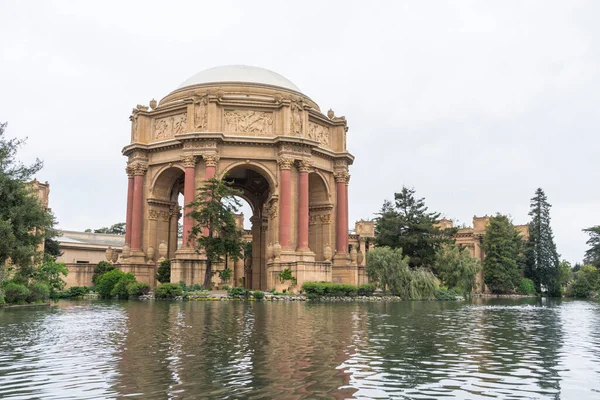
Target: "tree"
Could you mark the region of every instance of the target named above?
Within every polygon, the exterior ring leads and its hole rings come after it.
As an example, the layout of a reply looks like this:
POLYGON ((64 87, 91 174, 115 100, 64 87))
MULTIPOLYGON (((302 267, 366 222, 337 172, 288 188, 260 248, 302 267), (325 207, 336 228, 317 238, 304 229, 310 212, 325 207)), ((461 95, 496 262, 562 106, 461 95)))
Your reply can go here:
POLYGON ((590 228, 584 229, 582 230, 590 235, 590 237, 586 243, 591 247, 586 251, 584 260, 584 264, 589 264, 594 266, 600 269, 600 225, 597 225, 590 228))
POLYGON ((559 264, 559 283, 561 287, 561 288, 566 289, 570 283, 573 279, 573 270, 569 262, 565 260, 562 260, 559 264))
POLYGON ((62 291, 66 285, 66 282, 61 278, 68 275, 68 271, 64 263, 57 263, 53 257, 49 255, 45 255, 43 264, 35 271, 33 278, 38 282, 47 284, 49 288, 49 293, 51 298, 56 299, 58 298, 58 292, 62 291))
POLYGON ((403 187, 401 193, 395 193, 395 203, 385 200, 376 222, 375 230, 376 236, 376 242, 378 246, 388 246, 395 249, 401 248, 404 254, 410 258, 410 267, 415 268, 424 266, 429 267, 434 266, 436 252, 443 243, 453 243, 452 236, 457 230, 453 229, 440 230, 437 225, 441 214, 428 211, 423 198, 415 199, 415 190, 403 187))
POLYGON ((366 272, 372 282, 376 282, 383 290, 389 289, 393 294, 408 300, 433 299, 438 288, 438 282, 434 275, 429 271, 422 268, 414 269, 409 268, 410 260, 408 256, 403 255, 402 249, 393 249, 389 247, 378 247, 366 253, 367 259, 366 272))
MULTIPOLYGON (((109 227, 104 227, 97 229, 96 229, 92 232, 97 233, 113 234, 118 235, 125 235, 126 229, 126 223, 124 222, 120 222, 122 223, 117 223, 112 225, 109 227)), ((91 232, 91 228, 85 231, 87 232, 91 232)))
POLYGON ((42 242, 53 234, 54 216, 43 207, 36 194, 31 191, 30 187, 27 183, 31 181, 34 174, 42 168, 42 163, 38 158, 32 165, 27 166, 17 161, 16 156, 18 150, 24 144, 24 140, 16 139, 5 139, 6 122, 0 125, 0 200, 0 268, 4 268, 9 260, 16 268, 15 281, 27 283, 34 271, 35 265, 41 261, 42 255, 37 250, 42 242))
POLYGON ((483 241, 483 249, 485 253, 485 257, 483 262, 484 278, 484 282, 493 293, 500 293, 513 292, 520 283, 520 277, 522 258, 521 254, 523 247, 523 241, 518 230, 516 229, 507 216, 499 214, 490 218, 483 241))
POLYGON ((229 183, 214 178, 206 182, 204 186, 198 189, 198 194, 195 201, 187 205, 193 210, 187 214, 196 222, 191 230, 191 236, 196 242, 197 249, 204 249, 207 259, 207 264, 204 285, 207 289, 211 287, 212 263, 223 262, 223 257, 231 257, 235 262, 242 257, 241 250, 243 248, 242 231, 237 227, 234 216, 240 206, 240 202, 234 196, 241 194, 238 190, 233 189, 229 183), (208 235, 203 234, 206 227, 208 235))
POLYGON ((560 280, 559 259, 550 224, 550 205, 544 192, 541 188, 537 188, 534 196, 531 200, 529 216, 532 218, 529 224, 529 238, 527 241, 525 249, 525 276, 531 279, 534 283, 537 292, 542 294, 542 287, 545 288, 550 296, 560 297, 561 293, 560 288, 560 280))
POLYGON ((441 247, 436 254, 435 261, 435 267, 438 277, 448 288, 457 290, 459 293, 467 294, 471 293, 476 283, 476 275, 481 270, 481 266, 479 260, 471 256, 468 249, 463 247, 459 247, 453 244, 448 244, 441 247))

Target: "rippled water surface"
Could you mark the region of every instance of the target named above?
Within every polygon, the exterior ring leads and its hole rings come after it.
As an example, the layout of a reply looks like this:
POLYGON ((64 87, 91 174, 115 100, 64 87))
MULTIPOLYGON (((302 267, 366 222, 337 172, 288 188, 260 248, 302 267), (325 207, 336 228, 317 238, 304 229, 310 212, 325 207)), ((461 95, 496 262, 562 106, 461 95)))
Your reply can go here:
POLYGON ((372 303, 123 302, 62 301, 52 308, 0 309, 0 398, 15 399, 119 398, 127 396, 145 398, 243 398, 260 399, 283 398, 402 398, 429 399, 457 398, 472 399, 495 398, 600 399, 600 303, 584 301, 542 302, 536 298, 518 301, 483 301, 475 303, 416 302, 372 303))

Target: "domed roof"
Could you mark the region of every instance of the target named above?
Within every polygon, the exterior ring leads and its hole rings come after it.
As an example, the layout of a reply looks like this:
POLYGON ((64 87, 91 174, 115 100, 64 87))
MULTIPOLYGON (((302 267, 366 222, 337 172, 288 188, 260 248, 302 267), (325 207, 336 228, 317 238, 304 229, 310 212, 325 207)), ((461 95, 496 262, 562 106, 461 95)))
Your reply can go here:
POLYGON ((252 66, 240 65, 229 65, 211 68, 200 72, 194 75, 181 84, 178 89, 202 84, 215 83, 228 83, 232 82, 239 83, 251 83, 262 84, 279 87, 295 91, 301 93, 300 89, 289 80, 281 75, 267 69, 252 66))

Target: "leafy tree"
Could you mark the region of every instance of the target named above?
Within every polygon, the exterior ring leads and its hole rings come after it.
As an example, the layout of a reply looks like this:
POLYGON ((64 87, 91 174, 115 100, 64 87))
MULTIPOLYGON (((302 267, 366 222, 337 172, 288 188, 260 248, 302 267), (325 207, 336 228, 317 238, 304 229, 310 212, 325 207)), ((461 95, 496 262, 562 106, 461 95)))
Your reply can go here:
POLYGON ((196 222, 191 231, 191 237, 195 239, 197 249, 204 249, 207 259, 207 264, 204 287, 211 288, 212 264, 216 262, 222 262, 224 257, 230 257, 235 261, 242 257, 241 250, 243 246, 242 237, 242 231, 237 227, 234 216, 240 206, 240 202, 233 196, 240 195, 239 191, 231 187, 229 183, 214 178, 206 182, 204 186, 198 189, 198 194, 195 201, 187 205, 193 210, 187 214, 196 222), (209 231, 207 236, 203 235, 204 227, 209 231))
POLYGON ((569 262, 565 260, 562 260, 559 264, 559 283, 561 287, 561 288, 566 289, 573 279, 573 273, 574 273, 569 262))
POLYGON ((463 247, 459 247, 453 244, 448 244, 441 247, 437 252, 435 258, 435 268, 438 276, 444 285, 461 293, 466 294, 471 293, 475 286, 477 273, 481 270, 481 266, 479 260, 471 256, 468 249, 463 247))
POLYGON ((49 255, 55 259, 63 254, 63 253, 64 252, 60 251, 60 246, 58 241, 53 238, 55 237, 46 237, 45 241, 44 242, 44 251, 45 255, 49 255))
POLYGON ((36 194, 32 192, 27 183, 32 180, 33 175, 42 168, 42 162, 38 159, 29 167, 16 160, 17 151, 24 144, 24 140, 16 139, 6 139, 5 134, 6 123, 0 123, 0 200, 0 269, 4 269, 9 260, 16 268, 15 280, 18 282, 27 283, 33 272, 37 263, 41 260, 42 256, 37 250, 40 244, 48 237, 54 234, 54 217, 43 207, 36 194))
POLYGON ((409 267, 410 261, 408 256, 403 255, 402 249, 393 249, 389 247, 377 247, 367 253, 367 260, 366 271, 371 281, 377 283, 384 291, 388 288, 394 294, 408 300, 433 299, 438 288, 438 283, 436 278, 430 271, 420 268, 414 270, 409 267))
POLYGON ((53 257, 49 255, 45 255, 43 264, 34 272, 33 278, 38 282, 46 284, 49 288, 49 293, 51 298, 56 299, 59 292, 63 290, 67 283, 61 278, 67 276, 68 271, 64 263, 57 263, 53 257))
POLYGON ((97 286, 100 276, 110 271, 115 270, 115 266, 112 264, 106 261, 100 261, 94 268, 92 279, 92 283, 97 286))
POLYGON ((450 229, 440 230, 436 224, 439 222, 440 213, 429 212, 423 198, 415 199, 415 190, 403 187, 401 193, 395 193, 395 203, 385 200, 375 224, 376 242, 378 246, 387 246, 394 249, 402 248, 404 254, 410 258, 410 267, 415 268, 425 266, 430 267, 434 265, 436 252, 443 243, 453 243, 452 236, 457 229, 450 229))
POLYGON ((560 283, 559 257, 556 248, 550 223, 550 205, 544 192, 540 187, 535 191, 535 196, 531 199, 529 216, 532 218, 529 224, 529 238, 526 244, 525 251, 525 276, 531 279, 534 283, 537 292, 542 294, 542 287, 545 288, 550 296, 561 296, 560 283))
MULTIPOLYGON (((126 227, 126 223, 124 222, 120 222, 122 223, 118 223, 114 224, 109 227, 104 227, 97 229, 96 229, 92 232, 97 233, 113 234, 118 235, 125 235, 126 227)), ((90 228, 85 232, 91 232, 90 228)))
POLYGON ((157 269, 156 278, 160 283, 170 283, 171 267, 171 261, 167 259, 167 260, 162 261, 157 269))
POLYGON ((600 225, 597 225, 590 228, 584 229, 582 230, 590 235, 590 237, 586 243, 591 247, 586 251, 584 261, 585 265, 586 264, 594 265, 595 267, 600 268, 600 225))
POLYGON ((484 282, 493 293, 500 293, 513 292, 520 283, 520 277, 522 258, 521 253, 523 246, 523 241, 518 230, 516 229, 507 216, 499 214, 490 218, 483 241, 483 249, 485 253, 485 258, 483 262, 484 278, 484 282))

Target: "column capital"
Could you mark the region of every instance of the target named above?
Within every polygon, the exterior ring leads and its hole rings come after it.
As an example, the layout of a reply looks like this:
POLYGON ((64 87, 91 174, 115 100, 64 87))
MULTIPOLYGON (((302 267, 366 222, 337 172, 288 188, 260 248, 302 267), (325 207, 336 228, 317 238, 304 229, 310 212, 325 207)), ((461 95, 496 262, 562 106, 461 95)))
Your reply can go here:
POLYGON ((151 220, 158 220, 160 213, 158 210, 150 209, 148 213, 148 219, 151 220))
POLYGON ((343 183, 348 183, 350 178, 350 174, 346 171, 335 171, 334 174, 335 181, 338 183, 342 182, 343 183))
POLYGON ((313 162, 310 160, 299 160, 297 164, 297 167, 300 172, 311 172, 313 168, 313 162))
POLYGON ((182 155, 181 158, 184 168, 194 168, 196 164, 197 158, 195 155, 182 155))
POLYGON ((145 175, 145 174, 148 169, 148 165, 144 163, 138 162, 130 164, 130 168, 131 168, 133 172, 133 175, 145 175))
POLYGON ((285 157, 280 157, 277 161, 278 164, 280 169, 283 170, 290 170, 293 164, 294 164, 294 160, 293 158, 285 157))
POLYGON ((206 166, 212 166, 216 167, 220 159, 219 155, 216 153, 211 153, 209 154, 203 154, 202 156, 206 166))
POLYGON ((129 166, 128 165, 125 169, 126 173, 128 177, 129 178, 133 178, 134 174, 134 170, 133 167, 129 166))

